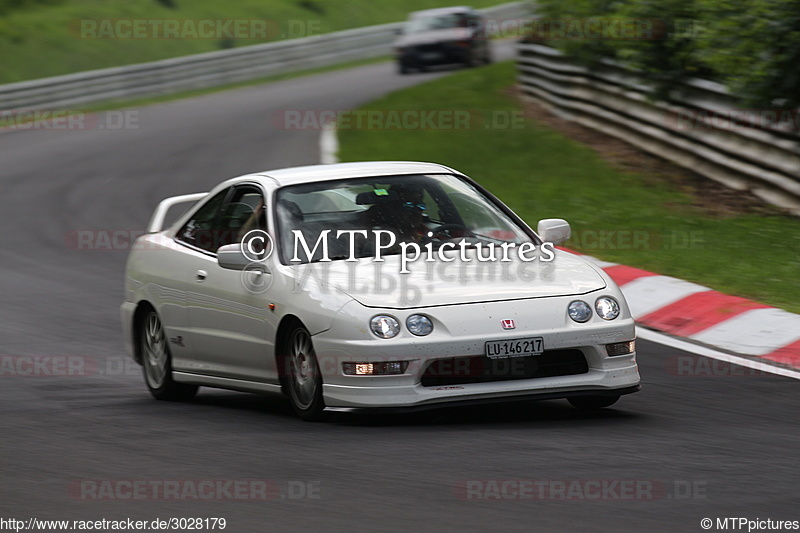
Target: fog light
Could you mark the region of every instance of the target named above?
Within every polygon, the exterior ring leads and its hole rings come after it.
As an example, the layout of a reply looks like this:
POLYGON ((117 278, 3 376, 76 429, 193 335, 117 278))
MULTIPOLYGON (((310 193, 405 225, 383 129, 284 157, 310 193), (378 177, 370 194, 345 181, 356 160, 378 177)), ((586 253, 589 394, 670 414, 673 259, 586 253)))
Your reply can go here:
POLYGON ((628 354, 635 352, 635 340, 625 341, 627 342, 608 344, 606 346, 606 351, 609 356, 616 356, 628 354))
POLYGON ((379 362, 375 363, 361 362, 344 362, 342 365, 344 375, 359 375, 363 376, 370 375, 392 375, 403 374, 409 365, 409 361, 392 361, 390 362, 379 362))

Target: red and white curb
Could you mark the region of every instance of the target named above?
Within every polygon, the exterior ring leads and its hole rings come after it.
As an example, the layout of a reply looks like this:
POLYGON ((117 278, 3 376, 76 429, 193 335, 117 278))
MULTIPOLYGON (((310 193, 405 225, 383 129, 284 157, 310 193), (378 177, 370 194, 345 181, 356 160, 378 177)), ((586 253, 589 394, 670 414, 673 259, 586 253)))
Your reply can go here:
POLYGON ((631 309, 632 314, 638 325, 718 349, 749 357, 770 364, 800 370, 800 315, 792 313, 742 298, 721 293, 704 286, 635 268, 608 262, 584 255, 588 259, 604 269, 620 287, 631 309))

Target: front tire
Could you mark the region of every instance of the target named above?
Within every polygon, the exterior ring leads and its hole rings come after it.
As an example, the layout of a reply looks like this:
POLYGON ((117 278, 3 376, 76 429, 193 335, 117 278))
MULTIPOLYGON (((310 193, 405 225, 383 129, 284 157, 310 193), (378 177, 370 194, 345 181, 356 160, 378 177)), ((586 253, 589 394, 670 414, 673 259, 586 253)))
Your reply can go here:
POLYGON ((482 63, 482 59, 478 57, 478 52, 474 48, 469 51, 468 55, 463 64, 465 68, 474 68, 478 66, 482 63))
POLYGON ((157 314, 154 310, 150 310, 144 316, 140 324, 140 340, 141 358, 145 382, 150 392, 156 399, 168 401, 182 401, 191 399, 197 393, 198 387, 175 382, 172 378, 172 371, 171 356, 161 321, 157 314))
POLYGON ((322 378, 310 334, 305 327, 298 323, 293 326, 288 335, 284 351, 284 362, 283 367, 286 373, 286 389, 295 413, 302 419, 308 421, 320 421, 324 419, 325 404, 322 395, 322 378))
POLYGON ((597 410, 608 407, 616 403, 620 396, 577 396, 575 397, 567 398, 570 404, 577 409, 590 411, 597 410))

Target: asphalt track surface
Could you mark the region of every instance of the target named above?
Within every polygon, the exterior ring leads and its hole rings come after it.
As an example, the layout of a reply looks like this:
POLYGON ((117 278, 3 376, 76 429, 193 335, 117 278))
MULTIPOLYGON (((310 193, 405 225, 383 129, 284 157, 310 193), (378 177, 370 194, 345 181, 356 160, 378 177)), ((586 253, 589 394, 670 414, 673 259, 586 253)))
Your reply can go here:
POLYGON ((118 313, 126 251, 75 249, 74 230, 142 231, 156 203, 167 196, 205 190, 225 178, 257 170, 318 162, 318 132, 278 130, 271 119, 275 111, 289 109, 349 109, 386 93, 445 73, 398 76, 390 64, 376 64, 138 109, 138 129, 0 133, 0 355, 5 365, 0 381, 0 518, 85 520, 225 518, 229 531, 700 531, 703 517, 799 520, 797 444, 800 440, 798 381, 721 364, 643 340, 637 345, 644 390, 595 415, 580 414, 563 401, 492 405, 389 416, 337 413, 328 424, 305 423, 294 417, 286 399, 204 389, 192 403, 155 402, 146 391, 139 369, 124 359, 118 313), (130 499, 133 480, 152 484, 180 481, 181 491, 214 486, 213 499, 176 501, 151 488, 142 499, 130 499), (232 482, 267 482, 269 496, 264 498, 257 483, 248 485, 254 500, 241 499, 232 482), (56 357, 30 375, 24 362, 56 357), (75 376, 58 368, 64 360, 79 370, 75 376))

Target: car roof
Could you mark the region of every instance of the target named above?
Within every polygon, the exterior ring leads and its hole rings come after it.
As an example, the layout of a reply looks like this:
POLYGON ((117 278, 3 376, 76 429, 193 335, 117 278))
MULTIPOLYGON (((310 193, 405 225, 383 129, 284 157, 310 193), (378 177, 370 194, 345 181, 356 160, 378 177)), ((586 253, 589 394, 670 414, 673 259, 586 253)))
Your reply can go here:
POLYGON ((453 7, 436 8, 412 12, 409 14, 409 18, 425 17, 430 16, 438 16, 456 13, 474 12, 474 9, 468 6, 451 6, 453 7))
POLYGON ((441 173, 460 174, 456 171, 443 165, 432 163, 404 161, 375 161, 371 162, 363 162, 314 165, 270 170, 234 178, 234 182, 246 179, 276 183, 281 186, 303 183, 365 177, 405 175, 441 173))

